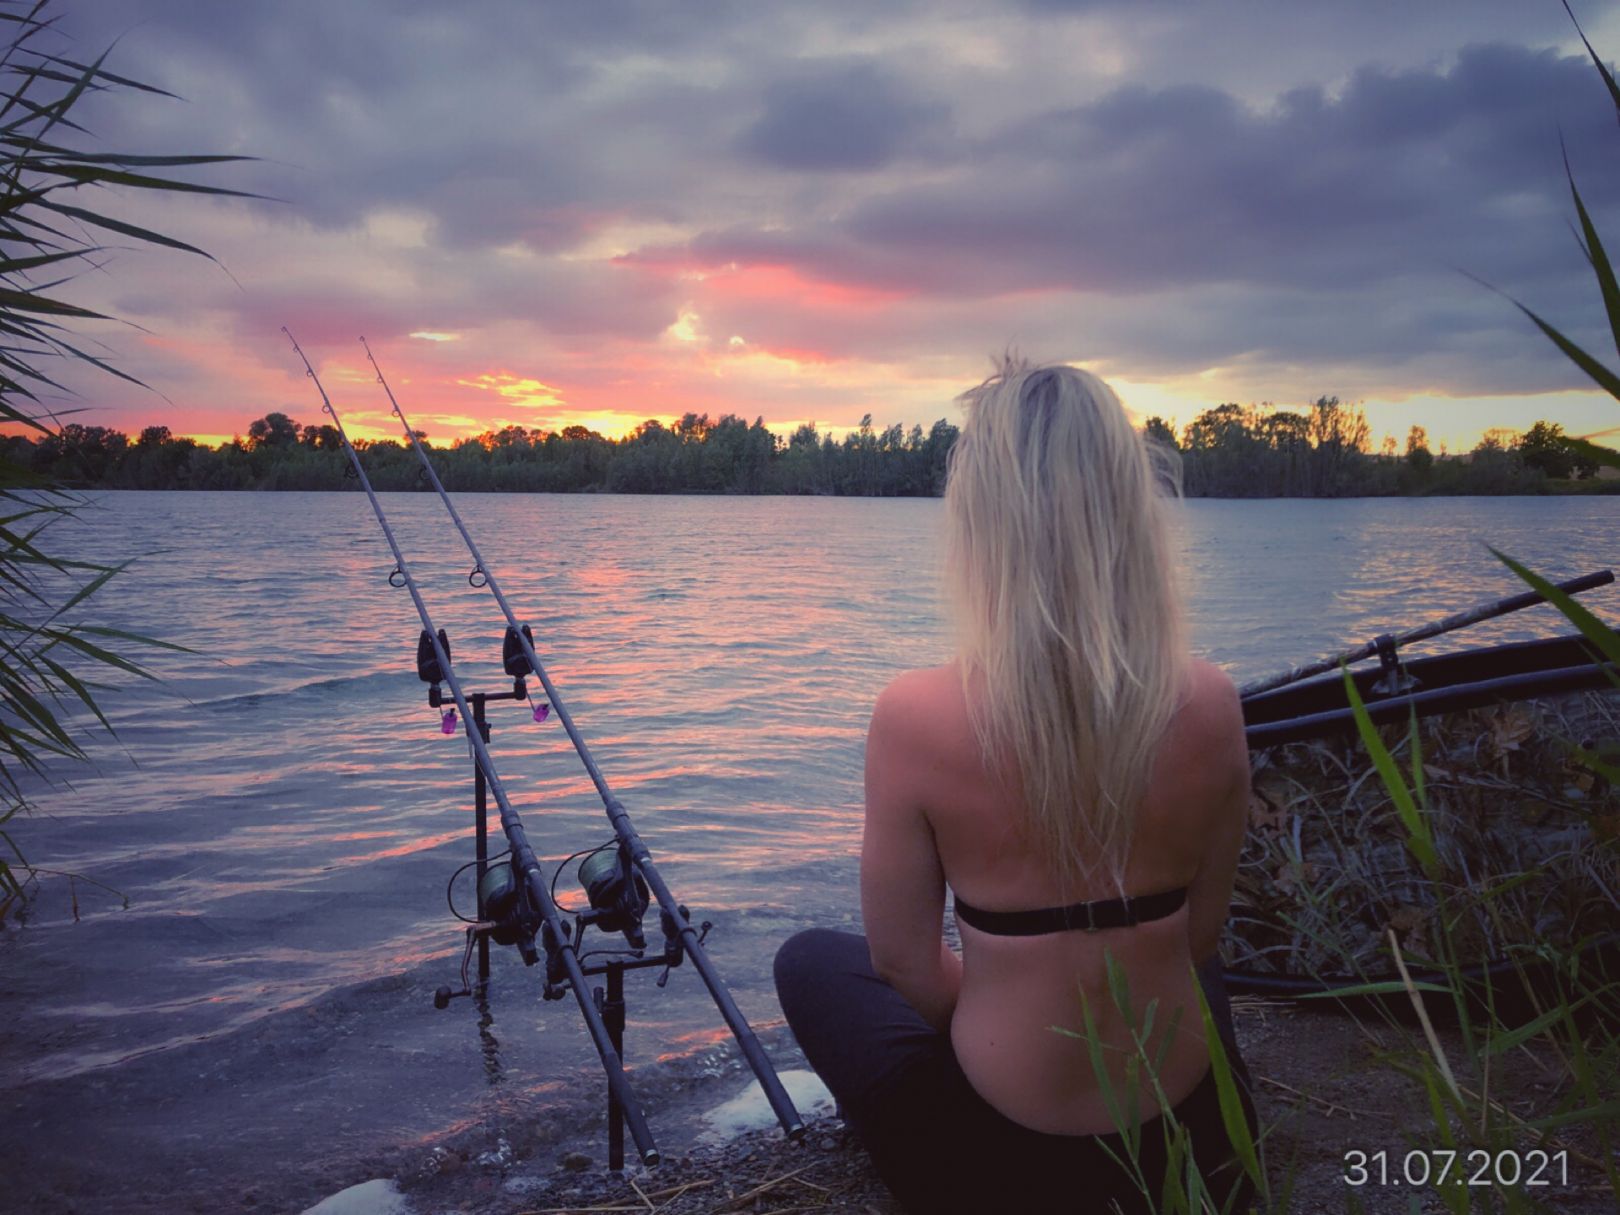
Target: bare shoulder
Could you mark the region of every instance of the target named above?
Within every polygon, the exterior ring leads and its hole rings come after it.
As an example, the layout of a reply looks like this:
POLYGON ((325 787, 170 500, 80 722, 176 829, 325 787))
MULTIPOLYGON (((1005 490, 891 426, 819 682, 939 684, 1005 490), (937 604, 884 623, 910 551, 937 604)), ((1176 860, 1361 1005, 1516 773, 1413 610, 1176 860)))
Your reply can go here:
POLYGON ((1238 700, 1238 688, 1222 668, 1201 658, 1193 658, 1191 666, 1191 675, 1187 681, 1191 687, 1187 696, 1186 709, 1198 719, 1211 724, 1227 724, 1234 718, 1243 718, 1243 709, 1238 700))
POLYGON ((869 737, 887 747, 912 751, 919 749, 934 751, 967 729, 965 703, 958 669, 953 665, 905 671, 892 680, 879 695, 873 711, 869 737))
POLYGON ((910 716, 932 707, 937 708, 939 699, 943 696, 955 695, 960 700, 960 682, 954 665, 908 670, 897 675, 879 694, 875 711, 887 715, 910 716))
POLYGON ((1241 766, 1247 771, 1247 747, 1244 741, 1242 707, 1236 688, 1228 674, 1219 666, 1203 660, 1194 660, 1191 667, 1189 693, 1181 714, 1187 741, 1209 758, 1224 756, 1230 766, 1241 766))

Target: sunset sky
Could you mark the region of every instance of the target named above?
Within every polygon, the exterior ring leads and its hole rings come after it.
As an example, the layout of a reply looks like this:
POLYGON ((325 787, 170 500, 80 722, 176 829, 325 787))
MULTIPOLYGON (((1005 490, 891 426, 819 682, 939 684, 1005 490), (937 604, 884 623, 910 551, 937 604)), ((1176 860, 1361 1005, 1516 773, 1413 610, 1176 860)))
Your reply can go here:
MULTIPOLYGON (((1620 250, 1620 129, 1603 87, 1557 0, 1214 0, 1201 4, 1035 1, 994 5, 943 2, 427 3, 410 0, 63 0, 61 27, 85 58, 116 42, 108 67, 181 94, 179 101, 125 92, 86 103, 82 119, 103 149, 256 155, 202 179, 271 196, 272 201, 100 196, 89 203, 206 248, 220 261, 130 249, 72 286, 72 299, 135 323, 97 331, 121 364, 164 395, 74 374, 82 421, 132 431, 156 422, 215 442, 273 409, 316 422, 320 405, 278 327, 298 335, 357 434, 394 433, 357 338, 366 335, 413 421, 441 441, 510 423, 554 429, 577 421, 615 435, 648 417, 735 412, 785 433, 807 419, 840 433, 869 412, 878 426, 960 419, 954 396, 982 378, 1001 349, 1086 365, 1111 380, 1134 411, 1185 421, 1219 401, 1297 406, 1328 393, 1365 406, 1376 438, 1419 424, 1456 451, 1490 428, 1550 419, 1584 435, 1620 426, 1620 404, 1596 393, 1509 303, 1464 275, 1488 279, 1614 361, 1593 279, 1572 236, 1559 137, 1600 227, 1620 250)), ((1620 56, 1620 10, 1573 0, 1599 54, 1620 56)))

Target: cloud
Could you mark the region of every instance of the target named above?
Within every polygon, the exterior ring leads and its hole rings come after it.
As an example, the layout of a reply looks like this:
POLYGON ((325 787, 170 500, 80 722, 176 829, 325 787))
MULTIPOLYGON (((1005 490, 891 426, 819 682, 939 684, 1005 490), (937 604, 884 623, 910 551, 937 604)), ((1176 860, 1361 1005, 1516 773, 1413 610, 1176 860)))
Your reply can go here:
POLYGON ((773 82, 766 87, 763 114, 740 135, 739 148, 768 165, 789 170, 867 170, 887 165, 904 153, 916 138, 943 125, 948 113, 944 106, 915 99, 896 79, 871 62, 831 62, 812 64, 794 79, 773 82))
POLYGON ((440 5, 412 0, 220 5, 209 0, 83 0, 66 17, 86 51, 120 36, 112 67, 184 94, 185 104, 129 94, 94 100, 84 113, 99 143, 148 151, 234 151, 263 158, 205 176, 284 201, 124 200, 115 211, 202 244, 232 269, 243 290, 208 267, 132 255, 72 290, 178 340, 132 348, 142 376, 254 417, 281 383, 278 325, 288 322, 315 351, 347 349, 358 332, 406 351, 444 392, 490 373, 534 379, 598 410, 785 410, 847 420, 920 395, 978 375, 984 354, 1015 340, 1040 357, 1081 359, 1137 382, 1174 379, 1213 393, 1552 391, 1581 381, 1508 304, 1457 273, 1465 269, 1511 291, 1583 340, 1598 341, 1589 272, 1569 235, 1559 134, 1601 227, 1620 222, 1620 170, 1607 98, 1558 7, 1482 0, 1469 6, 1064 3, 1040 0, 990 13, 966 0, 875 6, 844 0, 809 6, 736 0, 700 8, 635 2, 440 5), (263 368, 244 404, 222 350, 263 368), (409 340, 420 332, 460 334, 457 342, 409 340), (685 316, 692 341, 669 338, 685 316))

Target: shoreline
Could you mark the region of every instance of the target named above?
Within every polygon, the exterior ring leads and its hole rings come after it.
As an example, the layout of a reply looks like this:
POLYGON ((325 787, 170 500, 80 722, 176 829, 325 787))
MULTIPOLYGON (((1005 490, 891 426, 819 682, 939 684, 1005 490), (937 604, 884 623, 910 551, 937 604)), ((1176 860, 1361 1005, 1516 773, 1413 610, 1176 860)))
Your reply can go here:
MULTIPOLYGON (((314 1209, 321 1215, 582 1215, 613 1211, 648 1211, 663 1215, 782 1215, 812 1211, 838 1215, 903 1215, 853 1135, 836 1117, 807 1118, 807 1134, 792 1144, 776 1128, 749 1130, 718 1143, 697 1146, 652 1170, 630 1169, 616 1176, 601 1166, 602 1152, 517 1153, 505 1163, 473 1150, 479 1140, 437 1148, 438 1167, 424 1166, 394 1177, 399 1206, 314 1209)), ((1237 1037, 1251 1072, 1277 1210, 1307 1215, 1345 1212, 1354 1198, 1369 1212, 1406 1211, 1412 1190, 1353 1188, 1346 1180, 1346 1155, 1355 1151, 1400 1153, 1437 1144, 1419 1086, 1389 1063, 1414 1029, 1366 1022, 1338 1012, 1237 996, 1233 1001, 1237 1037)), ((1542 1193, 1562 1215, 1594 1215, 1611 1210, 1612 1196, 1596 1168, 1572 1164, 1568 1185, 1542 1193)), ((1532 1065, 1504 1066, 1497 1092, 1501 1101, 1521 1106, 1544 1101, 1532 1065)), ((1448 1050, 1461 1048, 1454 1034, 1441 1033, 1448 1050)))

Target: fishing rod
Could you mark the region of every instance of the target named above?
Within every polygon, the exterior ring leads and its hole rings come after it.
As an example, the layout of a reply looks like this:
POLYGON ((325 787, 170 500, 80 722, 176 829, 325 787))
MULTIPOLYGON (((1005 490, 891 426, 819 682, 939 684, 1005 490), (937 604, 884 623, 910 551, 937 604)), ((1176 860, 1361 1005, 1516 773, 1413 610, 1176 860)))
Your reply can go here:
MULTIPOLYGON (((531 900, 538 913, 547 962, 547 987, 554 987, 553 972, 572 989, 604 1067, 612 1099, 624 1116, 645 1166, 656 1165, 661 1157, 639 1102, 624 1072, 619 1051, 586 982, 586 975, 567 925, 562 920, 520 819, 510 803, 475 718, 452 667, 445 634, 436 629, 393 532, 339 416, 306 356, 287 327, 283 328, 323 399, 323 411, 332 418, 351 464, 381 526, 396 563, 389 583, 407 588, 423 626, 424 645, 430 646, 437 672, 449 689, 460 714, 476 763, 499 807, 501 825, 511 850, 510 872, 522 881, 515 894, 518 904, 531 900)), ((518 942, 527 962, 534 961, 533 928, 520 922, 518 942)))
MULTIPOLYGON (((1545 602, 1545 597, 1538 591, 1529 591, 1505 598, 1486 602, 1398 634, 1384 634, 1364 644, 1329 657, 1244 684, 1238 689, 1241 700, 1257 695, 1376 656, 1381 658, 1386 669, 1387 687, 1380 689, 1391 692, 1404 691, 1409 687, 1398 669, 1395 652, 1400 647, 1545 602)), ((1613 583, 1615 579, 1611 571, 1604 570, 1556 584, 1557 589, 1572 595, 1613 583)))
POLYGON ((476 564, 467 579, 474 587, 487 585, 505 616, 508 626, 504 647, 517 650, 540 681, 554 710, 601 798, 621 849, 680 931, 684 946, 742 1051, 788 1138, 799 1138, 804 1132, 803 1122, 756 1037, 703 948, 702 940, 656 869, 648 849, 632 826, 625 808, 610 787, 533 646, 529 627, 520 623, 481 554, 387 382, 363 336, 361 342, 393 409, 431 484, 455 524, 476 564))

